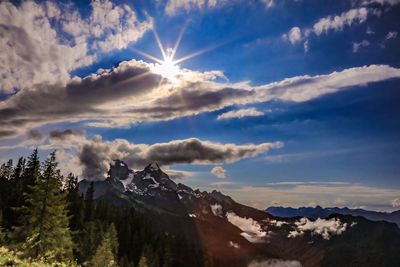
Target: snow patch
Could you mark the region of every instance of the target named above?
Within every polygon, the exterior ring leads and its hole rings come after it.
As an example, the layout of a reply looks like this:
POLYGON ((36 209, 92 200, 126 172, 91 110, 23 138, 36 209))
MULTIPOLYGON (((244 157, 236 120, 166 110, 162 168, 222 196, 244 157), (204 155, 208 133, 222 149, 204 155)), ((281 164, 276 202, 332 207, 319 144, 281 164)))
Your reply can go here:
POLYGON ((222 206, 219 204, 212 204, 214 205, 210 205, 211 210, 214 215, 215 216, 219 217, 223 217, 223 213, 222 206))
POLYGON ((130 184, 132 184, 133 176, 133 174, 129 174, 127 178, 123 180, 121 180, 119 181, 123 184, 125 191, 128 191, 129 189, 130 184))
POLYGON ((232 241, 229 241, 229 246, 237 249, 241 247, 240 246, 239 244, 232 241))
POLYGON ((150 176, 150 174, 146 174, 146 176, 142 179, 145 180, 152 180, 154 185, 158 185, 156 186, 154 187, 157 187, 159 186, 159 184, 155 179, 154 177, 150 176))

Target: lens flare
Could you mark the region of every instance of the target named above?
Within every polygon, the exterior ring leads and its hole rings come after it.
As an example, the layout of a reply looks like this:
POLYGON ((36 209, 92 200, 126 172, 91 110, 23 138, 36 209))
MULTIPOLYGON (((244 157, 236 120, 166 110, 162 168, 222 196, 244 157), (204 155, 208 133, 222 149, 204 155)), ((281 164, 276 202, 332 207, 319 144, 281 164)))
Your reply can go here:
POLYGON ((177 64, 197 56, 214 49, 219 46, 214 46, 196 51, 190 54, 175 60, 174 61, 174 57, 181 41, 187 26, 187 23, 185 23, 181 31, 173 48, 169 48, 165 50, 163 45, 156 30, 153 27, 153 34, 155 38, 157 44, 162 54, 163 60, 139 50, 134 48, 132 48, 134 51, 149 59, 155 61, 154 65, 151 70, 151 72, 161 75, 163 79, 159 82, 161 83, 164 78, 172 82, 178 82, 178 77, 181 71, 180 67, 177 64))
POLYGON ((155 63, 154 67, 152 68, 152 72, 158 74, 172 82, 176 82, 177 81, 177 77, 179 74, 180 70, 179 66, 174 64, 173 60, 171 58, 167 58, 161 63, 155 63))

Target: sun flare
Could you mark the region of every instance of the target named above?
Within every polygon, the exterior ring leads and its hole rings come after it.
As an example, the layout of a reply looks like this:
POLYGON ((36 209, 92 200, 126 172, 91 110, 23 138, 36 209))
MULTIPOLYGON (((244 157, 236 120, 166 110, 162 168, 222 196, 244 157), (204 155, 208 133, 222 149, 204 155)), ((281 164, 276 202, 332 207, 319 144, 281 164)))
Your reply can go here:
POLYGON ((181 30, 173 48, 169 48, 165 50, 156 30, 154 28, 153 33, 157 44, 159 48, 163 58, 163 60, 140 50, 133 48, 131 49, 143 56, 155 62, 152 68, 151 67, 151 72, 160 75, 162 78, 161 82, 165 79, 170 82, 175 83, 179 81, 179 77, 183 72, 177 64, 200 55, 206 52, 215 48, 216 46, 211 47, 199 50, 194 52, 190 54, 174 60, 175 55, 183 36, 184 32, 186 28, 186 23, 181 30))
POLYGON ((178 65, 174 64, 174 61, 170 58, 166 59, 160 63, 155 63, 154 68, 153 66, 152 72, 158 74, 172 82, 176 82, 177 81, 177 77, 180 71, 180 69, 178 65))

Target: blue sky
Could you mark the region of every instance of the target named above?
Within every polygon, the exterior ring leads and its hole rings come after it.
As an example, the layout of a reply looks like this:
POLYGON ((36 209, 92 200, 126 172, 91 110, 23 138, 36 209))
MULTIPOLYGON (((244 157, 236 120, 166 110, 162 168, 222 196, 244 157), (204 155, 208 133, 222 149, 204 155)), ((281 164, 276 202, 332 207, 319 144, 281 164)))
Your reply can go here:
POLYGON ((103 172, 115 157, 121 157, 135 169, 141 168, 144 162, 156 159, 167 169, 191 186, 209 190, 216 188, 247 204, 262 208, 272 205, 299 206, 313 205, 362 207, 379 210, 394 210, 400 207, 400 122, 399 93, 400 77, 400 19, 400 0, 304 1, 225 1, 184 0, 180 1, 131 1, 27 2, 21 1, 0 4, 0 11, 3 18, 1 56, 5 67, 2 72, 0 118, 3 126, 0 132, 0 156, 2 160, 28 154, 33 147, 39 146, 43 158, 51 149, 57 149, 63 171, 72 171, 87 179, 104 179, 103 172), (174 59, 199 51, 205 52, 180 63, 175 82, 154 70, 151 64, 157 64, 137 50, 163 59, 153 33, 157 32, 165 50, 173 47, 180 33, 182 37, 174 59), (204 154, 197 152, 193 142, 202 147, 204 154), (218 165, 225 173, 212 171, 218 165), (86 157, 96 160, 96 165, 86 157))

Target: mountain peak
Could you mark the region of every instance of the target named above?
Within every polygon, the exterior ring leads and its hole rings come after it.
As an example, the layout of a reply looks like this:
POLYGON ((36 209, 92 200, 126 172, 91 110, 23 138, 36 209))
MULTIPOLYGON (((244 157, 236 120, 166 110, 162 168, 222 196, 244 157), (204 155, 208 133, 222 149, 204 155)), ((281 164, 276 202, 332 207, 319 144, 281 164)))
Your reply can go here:
POLYGON ((132 173, 132 170, 130 170, 125 162, 121 160, 118 159, 114 160, 114 164, 113 165, 112 163, 108 172, 108 175, 113 178, 116 178, 120 180, 124 180, 128 178, 129 174, 132 173))
POLYGON ((159 166, 156 162, 153 162, 151 163, 145 167, 145 170, 148 171, 159 171, 161 170, 159 166))

